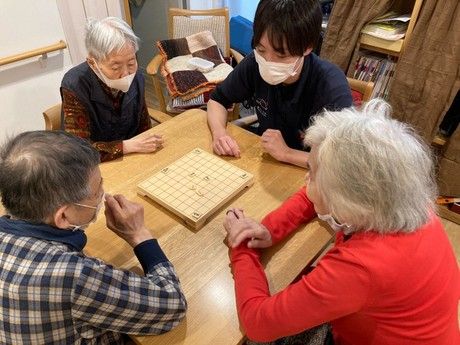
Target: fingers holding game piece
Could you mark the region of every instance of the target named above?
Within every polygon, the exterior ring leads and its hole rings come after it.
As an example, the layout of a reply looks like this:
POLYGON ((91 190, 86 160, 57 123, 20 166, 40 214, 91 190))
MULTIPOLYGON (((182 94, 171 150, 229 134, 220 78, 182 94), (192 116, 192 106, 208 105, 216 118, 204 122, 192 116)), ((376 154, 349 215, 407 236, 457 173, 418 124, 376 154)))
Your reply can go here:
POLYGON ((234 156, 238 158, 240 157, 240 151, 239 147, 237 143, 232 137, 227 134, 222 136, 218 137, 213 140, 213 149, 216 154, 221 155, 225 155, 234 156))
POLYGON ((224 227, 227 232, 227 242, 229 247, 234 248, 238 246, 245 241, 248 240, 247 246, 250 248, 265 248, 272 245, 272 241, 271 234, 267 228, 261 224, 250 218, 244 218, 240 219, 236 217, 235 211, 231 210, 228 214, 224 222, 224 227))
POLYGON ((150 232, 145 228, 144 221, 144 210, 141 205, 130 201, 121 195, 107 195, 105 203, 106 207, 105 211, 107 226, 112 231, 127 242, 133 247, 134 247, 144 241, 152 238, 150 232))
POLYGON ((244 213, 243 209, 239 208, 232 208, 228 210, 227 209, 226 215, 229 215, 230 213, 237 219, 243 219, 244 217, 244 213))

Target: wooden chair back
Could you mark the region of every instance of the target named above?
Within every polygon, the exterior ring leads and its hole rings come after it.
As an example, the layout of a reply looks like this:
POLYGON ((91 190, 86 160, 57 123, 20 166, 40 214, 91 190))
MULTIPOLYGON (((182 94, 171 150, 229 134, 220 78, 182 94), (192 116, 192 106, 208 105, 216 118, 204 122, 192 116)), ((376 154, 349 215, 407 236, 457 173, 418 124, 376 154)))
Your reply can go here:
POLYGON ((60 103, 44 111, 43 114, 44 119, 45 123, 45 129, 48 130, 60 130, 61 128, 61 112, 62 104, 60 103))
POLYGON ((365 102, 369 101, 371 99, 374 87, 374 83, 355 79, 346 77, 351 90, 357 91, 363 95, 362 97, 362 101, 365 102))
POLYGON ((175 8, 170 8, 168 12, 168 32, 169 38, 181 38, 203 31, 207 30, 211 31, 218 46, 226 57, 230 57, 230 37, 229 14, 228 8, 220 8, 204 10, 190 10, 175 8))

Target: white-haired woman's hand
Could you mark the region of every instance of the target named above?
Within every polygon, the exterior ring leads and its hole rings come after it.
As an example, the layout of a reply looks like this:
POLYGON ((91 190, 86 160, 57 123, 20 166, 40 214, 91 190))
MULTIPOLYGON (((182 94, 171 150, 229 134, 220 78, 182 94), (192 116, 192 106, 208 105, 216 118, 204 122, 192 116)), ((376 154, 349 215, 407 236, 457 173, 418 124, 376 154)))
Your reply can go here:
POLYGON ((230 248, 234 248, 238 246, 244 241, 248 240, 247 244, 248 248, 266 248, 272 246, 272 241, 271 234, 266 227, 252 219, 244 216, 243 210, 239 209, 232 209, 228 211, 224 221, 224 227, 227 232, 227 244, 230 248))
POLYGON ((155 151, 163 147, 164 141, 163 136, 156 134, 148 135, 144 136, 136 137, 123 141, 123 154, 136 153, 150 153, 155 151))

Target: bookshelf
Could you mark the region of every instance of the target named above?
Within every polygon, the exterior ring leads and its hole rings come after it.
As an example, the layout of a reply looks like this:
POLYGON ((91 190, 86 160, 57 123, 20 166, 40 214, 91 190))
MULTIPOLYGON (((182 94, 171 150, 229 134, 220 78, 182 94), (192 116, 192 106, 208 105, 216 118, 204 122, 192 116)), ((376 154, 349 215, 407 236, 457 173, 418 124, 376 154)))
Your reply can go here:
POLYGON ((401 14, 410 13, 410 18, 406 32, 405 37, 395 41, 386 40, 363 33, 360 36, 353 56, 347 71, 347 76, 353 78, 369 81, 373 81, 375 84, 374 92, 372 97, 380 97, 387 98, 391 87, 392 78, 399 58, 404 52, 404 43, 411 35, 418 17, 423 0, 395 0, 389 11, 394 11, 401 14), (366 62, 366 59, 361 58, 368 55, 371 62, 366 62), (383 61, 383 66, 374 61, 383 61), (368 68, 377 70, 368 70, 369 74, 365 73, 368 68), (361 68, 364 73, 359 72, 361 68), (379 81, 380 78, 384 79, 379 81))

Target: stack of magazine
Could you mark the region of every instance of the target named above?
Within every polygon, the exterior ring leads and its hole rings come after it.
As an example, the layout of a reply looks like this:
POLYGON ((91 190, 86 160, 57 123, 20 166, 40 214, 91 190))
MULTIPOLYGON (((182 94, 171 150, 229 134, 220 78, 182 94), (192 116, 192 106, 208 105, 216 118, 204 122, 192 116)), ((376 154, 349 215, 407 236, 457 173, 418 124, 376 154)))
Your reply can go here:
POLYGON ((410 18, 410 14, 406 14, 402 15, 395 12, 390 12, 386 14, 375 19, 366 25, 361 31, 363 33, 372 36, 387 40, 394 41, 401 39, 405 36, 410 18))
POLYGON ((355 79, 374 82, 374 88, 372 98, 380 97, 388 100, 388 96, 396 65, 395 61, 388 57, 382 57, 368 51, 361 51, 357 59, 352 76, 355 79))

